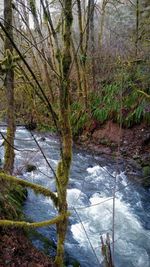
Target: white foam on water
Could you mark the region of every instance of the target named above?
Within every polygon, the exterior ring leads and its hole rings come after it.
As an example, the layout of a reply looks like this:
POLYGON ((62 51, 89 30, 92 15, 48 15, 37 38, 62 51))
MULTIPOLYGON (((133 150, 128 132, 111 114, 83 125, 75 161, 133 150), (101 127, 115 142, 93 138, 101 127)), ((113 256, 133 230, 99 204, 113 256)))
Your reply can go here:
POLYGON ((108 174, 106 170, 107 168, 105 170, 105 167, 103 168, 97 165, 97 166, 87 168, 87 171, 89 175, 85 178, 86 182, 97 184, 98 182, 107 181, 106 178, 108 178, 109 175, 108 174))
POLYGON ((87 168, 87 172, 90 174, 96 175, 100 170, 101 172, 102 168, 100 166, 96 165, 97 166, 87 168))
MULTIPOLYGON (((131 211, 127 204, 119 199, 116 199, 115 218, 115 249, 117 256, 125 260, 127 259, 131 262, 134 267, 149 267, 149 263, 150 259, 145 247, 150 246, 150 231, 146 231, 142 226, 136 217, 131 211)), ((90 208, 81 209, 76 209, 82 222, 72 225, 71 229, 73 236, 86 251, 87 247, 87 238, 85 232, 85 230, 87 234, 93 247, 96 248, 101 246, 99 237, 101 233, 103 235, 109 232, 111 236, 112 224, 112 201, 108 198, 101 198, 98 194, 94 194, 90 200, 91 204, 90 208), (84 226, 84 230, 82 224, 82 223, 84 226)), ((100 255, 100 249, 98 253, 100 255)), ((121 265, 118 266, 121 267, 121 265)))
POLYGON ((75 189, 68 189, 67 192, 67 199, 69 206, 70 207, 74 207, 83 206, 86 204, 84 203, 88 201, 87 196, 78 189, 74 188, 75 189))

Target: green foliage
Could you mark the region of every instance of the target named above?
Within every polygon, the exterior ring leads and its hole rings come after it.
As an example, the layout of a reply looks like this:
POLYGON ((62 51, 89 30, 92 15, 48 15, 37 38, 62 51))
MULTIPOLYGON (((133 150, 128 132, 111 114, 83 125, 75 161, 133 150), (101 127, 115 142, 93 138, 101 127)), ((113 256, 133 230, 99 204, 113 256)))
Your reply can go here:
POLYGON ((149 84, 147 79, 145 77, 147 70, 144 69, 143 65, 138 66, 126 67, 121 71, 123 72, 117 74, 114 83, 104 86, 99 94, 92 93, 90 97, 90 102, 93 119, 103 123, 108 120, 112 120, 117 123, 122 122, 123 127, 131 127, 135 124, 138 124, 145 120, 146 123, 150 123, 150 114, 148 106, 148 102, 149 98, 147 93, 149 84), (142 93, 141 92, 141 87, 143 88, 142 93))
POLYGON ((0 193, 0 212, 1 216, 6 218, 8 219, 12 219, 21 218, 22 216, 22 204, 26 197, 27 193, 27 191, 21 187, 22 186, 16 185, 17 186, 5 184, 5 185, 6 186, 2 185, 2 189, 0 193))
POLYGON ((100 95, 98 96, 92 94, 91 97, 91 108, 92 114, 94 119, 102 123, 104 123, 106 120, 111 119, 114 117, 114 114, 116 117, 121 107, 121 103, 118 100, 120 96, 119 87, 117 84, 111 84, 106 86, 105 86, 102 91, 100 95))
POLYGON ((14 69, 16 72, 20 74, 19 69, 17 67, 17 63, 20 59, 20 57, 19 56, 14 54, 15 53, 10 53, 12 52, 8 49, 6 49, 5 53, 5 57, 1 60, 0 61, 0 74, 2 75, 6 74, 8 70, 14 69))
POLYGON ((41 132, 45 132, 56 133, 56 130, 57 132, 55 125, 54 127, 53 123, 49 123, 49 124, 45 122, 46 123, 42 123, 38 124, 37 129, 37 130, 41 132))
POLYGON ((88 115, 86 111, 82 109, 84 108, 83 107, 82 104, 78 102, 74 102, 71 106, 71 117, 70 119, 72 128, 73 136, 78 136, 76 135, 81 134, 85 126, 88 121, 88 115))

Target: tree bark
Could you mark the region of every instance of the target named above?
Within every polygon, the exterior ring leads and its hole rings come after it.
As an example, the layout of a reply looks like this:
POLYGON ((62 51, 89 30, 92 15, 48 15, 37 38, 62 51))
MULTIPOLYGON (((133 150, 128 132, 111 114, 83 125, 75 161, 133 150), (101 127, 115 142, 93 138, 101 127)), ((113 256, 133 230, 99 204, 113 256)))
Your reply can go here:
MULTIPOLYGON (((6 172, 12 174, 13 170, 15 153, 14 152, 14 144, 15 128, 14 101, 14 71, 13 67, 11 63, 13 59, 13 46, 7 36, 6 35, 4 45, 5 51, 5 55, 7 58, 7 62, 5 66, 6 68, 6 74, 5 83, 7 99, 7 138, 6 136, 7 142, 5 142, 5 152, 4 169, 6 172)), ((12 0, 5 0, 4 3, 4 25, 7 32, 13 41, 12 15, 12 0)))
MULTIPOLYGON (((60 79, 59 101, 60 109, 59 119, 61 130, 61 141, 62 145, 61 154, 61 159, 58 164, 57 171, 57 176, 58 180, 57 183, 58 203, 58 207, 59 205, 58 211, 60 216, 66 214, 67 214, 67 189, 69 178, 70 167, 72 158, 72 134, 70 120, 70 114, 69 91, 70 86, 69 81, 70 68, 72 59, 71 58, 71 28, 73 19, 72 12, 72 0, 63 0, 64 23, 63 44, 62 60, 61 69, 62 76, 60 79)), ((55 261, 55 266, 59 267, 63 267, 64 248, 65 236, 66 236, 68 221, 68 219, 65 215, 63 222, 59 222, 57 225, 57 253, 55 261)))

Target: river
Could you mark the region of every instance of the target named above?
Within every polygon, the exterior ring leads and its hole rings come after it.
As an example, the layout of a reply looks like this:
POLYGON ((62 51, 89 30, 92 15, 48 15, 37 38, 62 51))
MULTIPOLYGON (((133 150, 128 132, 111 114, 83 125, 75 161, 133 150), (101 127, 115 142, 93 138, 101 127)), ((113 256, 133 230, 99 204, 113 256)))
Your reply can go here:
MULTIPOLYGON (((114 245, 115 251, 115 267, 150 267, 150 190, 129 181, 124 172, 124 164, 118 165, 118 174, 116 174, 116 165, 113 161, 86 153, 74 148, 73 161, 68 189, 68 197, 69 209, 71 213, 66 241, 65 248, 70 258, 78 259, 81 267, 97 267, 102 266, 101 243, 100 238, 101 234, 104 238, 108 232, 112 236, 113 201, 112 199, 114 186, 116 177, 115 223, 114 227, 115 231, 115 241, 114 245)), ((22 127, 18 127, 16 133, 15 147, 22 151, 16 150, 15 169, 15 173, 21 175, 22 178, 42 185, 55 191, 55 182, 51 171, 29 132, 22 127), (27 164, 36 164, 37 170, 30 173, 24 171, 27 164)), ((24 210, 26 217, 34 221, 46 220, 55 216, 57 211, 53 208, 51 199, 35 194, 32 190, 28 190, 28 196, 24 206, 24 210)), ((46 135, 43 139, 43 135, 35 134, 35 136, 38 141, 51 165, 55 170, 59 157, 59 143, 57 138, 46 135)), ((56 244, 56 231, 55 226, 38 229, 45 236, 52 239, 56 244)), ((42 243, 38 239, 33 241, 37 247, 42 248, 42 243)), ((1 147, 0 154, 0 158, 3 158, 3 147, 1 147)), ((1 132, 5 133, 5 129, 1 128, 1 132)), ((72 267, 71 262, 68 266, 72 267)))

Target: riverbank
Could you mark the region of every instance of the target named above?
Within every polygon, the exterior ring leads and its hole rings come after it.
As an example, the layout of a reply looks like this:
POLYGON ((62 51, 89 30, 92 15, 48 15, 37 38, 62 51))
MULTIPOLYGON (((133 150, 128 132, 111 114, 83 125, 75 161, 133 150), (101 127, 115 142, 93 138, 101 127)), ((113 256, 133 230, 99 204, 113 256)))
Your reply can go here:
POLYGON ((119 125, 110 121, 109 121, 103 125, 93 125, 93 127, 84 130, 82 134, 76 142, 76 147, 84 150, 88 151, 94 155, 104 156, 112 160, 117 161, 117 160, 125 162, 127 175, 132 179, 132 178, 138 182, 142 183, 145 186, 150 186, 150 127, 144 124, 137 125, 129 129, 120 129, 119 125))
MULTIPOLYGON (((54 266, 51 259, 43 253, 34 247, 30 241, 27 234, 24 230, 15 228, 0 227, 0 267, 50 267, 54 266)), ((0 219, 16 220, 20 221, 24 219, 23 210, 23 204, 26 199, 27 195, 27 191, 20 186, 16 186, 10 185, 1 181, 0 207, 0 219)))

